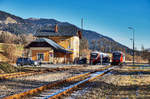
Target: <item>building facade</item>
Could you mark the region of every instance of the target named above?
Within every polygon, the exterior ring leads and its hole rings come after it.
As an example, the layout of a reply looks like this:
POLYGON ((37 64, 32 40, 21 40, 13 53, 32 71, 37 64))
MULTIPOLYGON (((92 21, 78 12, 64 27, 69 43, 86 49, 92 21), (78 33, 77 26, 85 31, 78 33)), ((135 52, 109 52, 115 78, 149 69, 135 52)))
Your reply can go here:
POLYGON ((77 30, 72 33, 63 33, 58 31, 58 26, 56 25, 54 29, 54 30, 44 30, 36 31, 38 32, 34 35, 37 37, 37 40, 33 41, 25 47, 28 49, 29 53, 28 52, 28 57, 29 57, 33 60, 39 60, 43 62, 50 63, 73 63, 75 59, 79 57, 79 49, 81 34, 81 32, 77 30))

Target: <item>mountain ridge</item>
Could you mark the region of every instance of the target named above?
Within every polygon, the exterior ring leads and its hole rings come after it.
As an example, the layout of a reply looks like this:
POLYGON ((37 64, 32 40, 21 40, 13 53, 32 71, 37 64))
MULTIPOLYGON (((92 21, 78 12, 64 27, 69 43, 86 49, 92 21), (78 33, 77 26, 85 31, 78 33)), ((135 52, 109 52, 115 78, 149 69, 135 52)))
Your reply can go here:
MULTIPOLYGON (((23 34, 31 34, 29 33, 35 34, 38 29, 44 28, 48 27, 47 28, 54 26, 56 24, 58 24, 60 28, 60 31, 65 33, 69 33, 74 32, 74 29, 81 29, 75 25, 67 22, 62 22, 55 19, 37 18, 32 18, 24 19, 20 17, 13 15, 3 11, 0 11, 0 21, 4 21, 9 17, 16 21, 16 23, 9 23, 8 21, 8 24, 2 23, 0 23, 0 30, 4 31, 8 31, 14 34, 18 34, 16 35, 23 34)), ((94 47, 96 50, 100 50, 100 48, 105 47, 107 49, 106 52, 110 50, 111 49, 112 51, 117 49, 116 48, 120 49, 119 48, 119 47, 125 50, 131 50, 128 47, 122 44, 107 36, 105 36, 97 32, 90 30, 81 30, 83 31, 82 36, 87 39, 89 43, 89 48, 94 50, 94 47), (95 48, 93 45, 92 41, 95 41, 95 48), (98 42, 100 43, 97 43, 98 42)))

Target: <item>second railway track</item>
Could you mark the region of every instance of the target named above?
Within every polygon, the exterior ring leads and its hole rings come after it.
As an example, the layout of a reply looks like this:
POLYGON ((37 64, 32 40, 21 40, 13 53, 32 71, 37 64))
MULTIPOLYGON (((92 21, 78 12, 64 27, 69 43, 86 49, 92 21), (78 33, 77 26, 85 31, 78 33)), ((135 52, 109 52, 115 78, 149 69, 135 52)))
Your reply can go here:
POLYGON ((64 70, 62 71, 66 70, 78 68, 80 66, 75 66, 71 67, 73 66, 69 67, 67 66, 64 68, 50 68, 42 70, 34 71, 22 72, 8 73, 4 74, 0 74, 0 80, 3 80, 8 79, 21 77, 34 75, 39 74, 45 73, 47 72, 60 71, 64 70))

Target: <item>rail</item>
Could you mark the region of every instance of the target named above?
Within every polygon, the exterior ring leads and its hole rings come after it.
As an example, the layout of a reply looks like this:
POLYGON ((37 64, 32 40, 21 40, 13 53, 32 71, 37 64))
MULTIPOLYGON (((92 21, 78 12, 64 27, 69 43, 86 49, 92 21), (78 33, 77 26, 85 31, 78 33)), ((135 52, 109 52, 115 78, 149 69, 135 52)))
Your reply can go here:
POLYGON ((30 96, 43 91, 47 89, 49 89, 53 87, 57 86, 64 83, 69 82, 82 77, 86 77, 87 75, 87 77, 91 75, 90 74, 95 72, 107 69, 111 67, 110 65, 108 66, 107 66, 102 69, 98 69, 94 71, 85 73, 83 74, 77 75, 63 80, 57 81, 53 83, 50 83, 46 85, 33 89, 27 91, 12 95, 12 96, 5 97, 4 99, 20 99, 27 96, 30 96))

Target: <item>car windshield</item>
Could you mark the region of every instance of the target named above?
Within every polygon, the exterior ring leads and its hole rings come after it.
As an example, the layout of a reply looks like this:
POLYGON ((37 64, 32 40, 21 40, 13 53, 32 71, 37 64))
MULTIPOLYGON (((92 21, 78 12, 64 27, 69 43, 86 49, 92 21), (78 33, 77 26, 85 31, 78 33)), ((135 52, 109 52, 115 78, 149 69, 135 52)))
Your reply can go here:
POLYGON ((16 60, 21 61, 23 60, 23 58, 19 58, 16 60))
POLYGON ((113 53, 113 58, 116 59, 120 59, 121 55, 120 53, 113 53))
POLYGON ((91 58, 95 58, 99 55, 96 53, 92 53, 91 56, 91 58))

